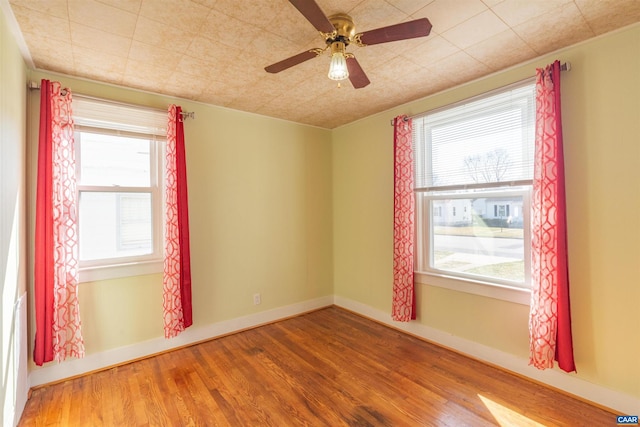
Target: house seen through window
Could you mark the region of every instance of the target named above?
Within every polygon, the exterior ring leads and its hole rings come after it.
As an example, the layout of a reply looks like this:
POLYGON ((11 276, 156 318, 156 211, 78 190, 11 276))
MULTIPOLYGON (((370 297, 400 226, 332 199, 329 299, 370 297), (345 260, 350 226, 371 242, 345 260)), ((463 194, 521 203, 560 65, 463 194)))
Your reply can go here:
POLYGON ((417 250, 416 271, 441 277, 523 288, 529 288, 529 258, 530 254, 529 203, 533 170, 535 107, 533 82, 512 87, 463 103, 433 111, 413 119, 413 130, 415 167, 417 250))

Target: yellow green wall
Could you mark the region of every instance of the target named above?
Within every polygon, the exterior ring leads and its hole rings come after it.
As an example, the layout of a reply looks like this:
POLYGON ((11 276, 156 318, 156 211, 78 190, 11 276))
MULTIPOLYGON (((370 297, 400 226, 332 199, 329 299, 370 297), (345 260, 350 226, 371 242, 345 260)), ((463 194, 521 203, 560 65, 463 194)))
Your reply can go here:
MULTIPOLYGON (((185 131, 190 213, 194 329, 271 309, 332 295, 332 262, 331 133, 327 130, 227 109, 120 88, 43 72, 31 71, 28 79, 39 82, 43 78, 59 81, 76 93, 164 109, 171 103, 180 104, 185 111, 195 111, 195 120, 185 121, 185 131), (253 306, 253 293, 261 293, 262 304, 253 306)), ((162 274, 83 283, 79 287, 82 326, 87 355, 94 354, 162 337, 162 274)), ((29 93, 31 104, 29 119, 29 151, 30 177, 37 158, 36 148, 38 91, 29 93)), ((29 201, 32 207, 34 191, 31 187, 29 201)))
POLYGON ((0 383, 0 420, 5 426, 13 423, 15 414, 21 412, 19 390, 26 390, 26 384, 19 384, 19 379, 15 374, 19 341, 14 332, 19 319, 14 317, 16 301, 26 290, 26 253, 24 248, 25 238, 25 171, 26 67, 16 43, 9 30, 4 14, 0 10, 0 293, 1 297, 0 316, 0 344, 1 348, 0 383))
MULTIPOLYGON (((390 313, 392 273, 393 173, 393 137, 390 119, 399 114, 411 115, 449 104, 534 75, 535 69, 558 59, 571 62, 573 69, 563 74, 562 96, 568 219, 568 235, 574 343, 578 378, 640 399, 640 35, 640 26, 636 25, 535 61, 344 126, 333 131, 334 294, 390 313)), ((523 358, 528 358, 528 306, 426 285, 418 285, 418 321, 422 324, 455 336, 523 358)))

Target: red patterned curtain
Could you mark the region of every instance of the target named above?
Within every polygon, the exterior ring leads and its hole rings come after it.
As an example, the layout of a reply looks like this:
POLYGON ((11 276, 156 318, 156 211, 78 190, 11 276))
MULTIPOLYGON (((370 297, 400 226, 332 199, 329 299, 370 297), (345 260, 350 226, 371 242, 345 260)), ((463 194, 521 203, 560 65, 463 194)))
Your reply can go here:
POLYGON ((77 195, 76 190, 74 136, 72 114, 72 97, 69 89, 61 89, 60 83, 41 80, 40 120, 35 225, 35 261, 34 284, 36 324, 35 329, 34 362, 38 365, 54 360, 60 362, 69 357, 84 357, 84 350, 77 294, 78 278, 77 195))
POLYGON ((392 314, 392 320, 407 322, 416 318, 415 309, 416 305, 414 290, 414 214, 415 207, 412 136, 412 120, 404 115, 394 118, 394 262, 393 266, 394 270, 392 314))
POLYGON ((567 258, 564 168, 560 92, 560 62, 557 61, 543 69, 537 69, 536 94, 536 125, 535 158, 532 209, 532 297, 529 322, 530 336, 530 364, 539 369, 552 368, 556 359, 560 368, 568 372, 575 371, 572 342, 567 258))
POLYGON ((166 338, 175 337, 186 328, 192 325, 192 302, 188 210, 188 203, 184 131, 181 107, 174 105, 169 106, 165 167, 165 238, 163 292, 164 328, 166 338))

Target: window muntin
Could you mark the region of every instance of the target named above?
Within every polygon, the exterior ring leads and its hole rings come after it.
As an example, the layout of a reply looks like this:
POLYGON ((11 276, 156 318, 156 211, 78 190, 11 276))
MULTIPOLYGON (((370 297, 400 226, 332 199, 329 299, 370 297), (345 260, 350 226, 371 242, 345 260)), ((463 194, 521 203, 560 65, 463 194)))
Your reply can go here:
POLYGON ((416 190, 417 272, 458 280, 478 282, 524 289, 529 288, 529 249, 530 245, 529 204, 533 164, 535 109, 533 84, 526 84, 500 91, 466 103, 444 108, 417 118, 413 120, 416 190))

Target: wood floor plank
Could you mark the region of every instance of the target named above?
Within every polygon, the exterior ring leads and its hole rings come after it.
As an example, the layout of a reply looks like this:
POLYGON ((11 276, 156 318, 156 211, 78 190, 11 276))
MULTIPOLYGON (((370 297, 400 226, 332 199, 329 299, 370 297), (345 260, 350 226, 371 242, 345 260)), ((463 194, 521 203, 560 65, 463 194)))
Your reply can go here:
POLYGON ((19 426, 352 426, 526 426, 615 425, 615 415, 569 396, 397 331, 336 307, 332 307, 85 376, 35 389, 27 403, 19 426))

